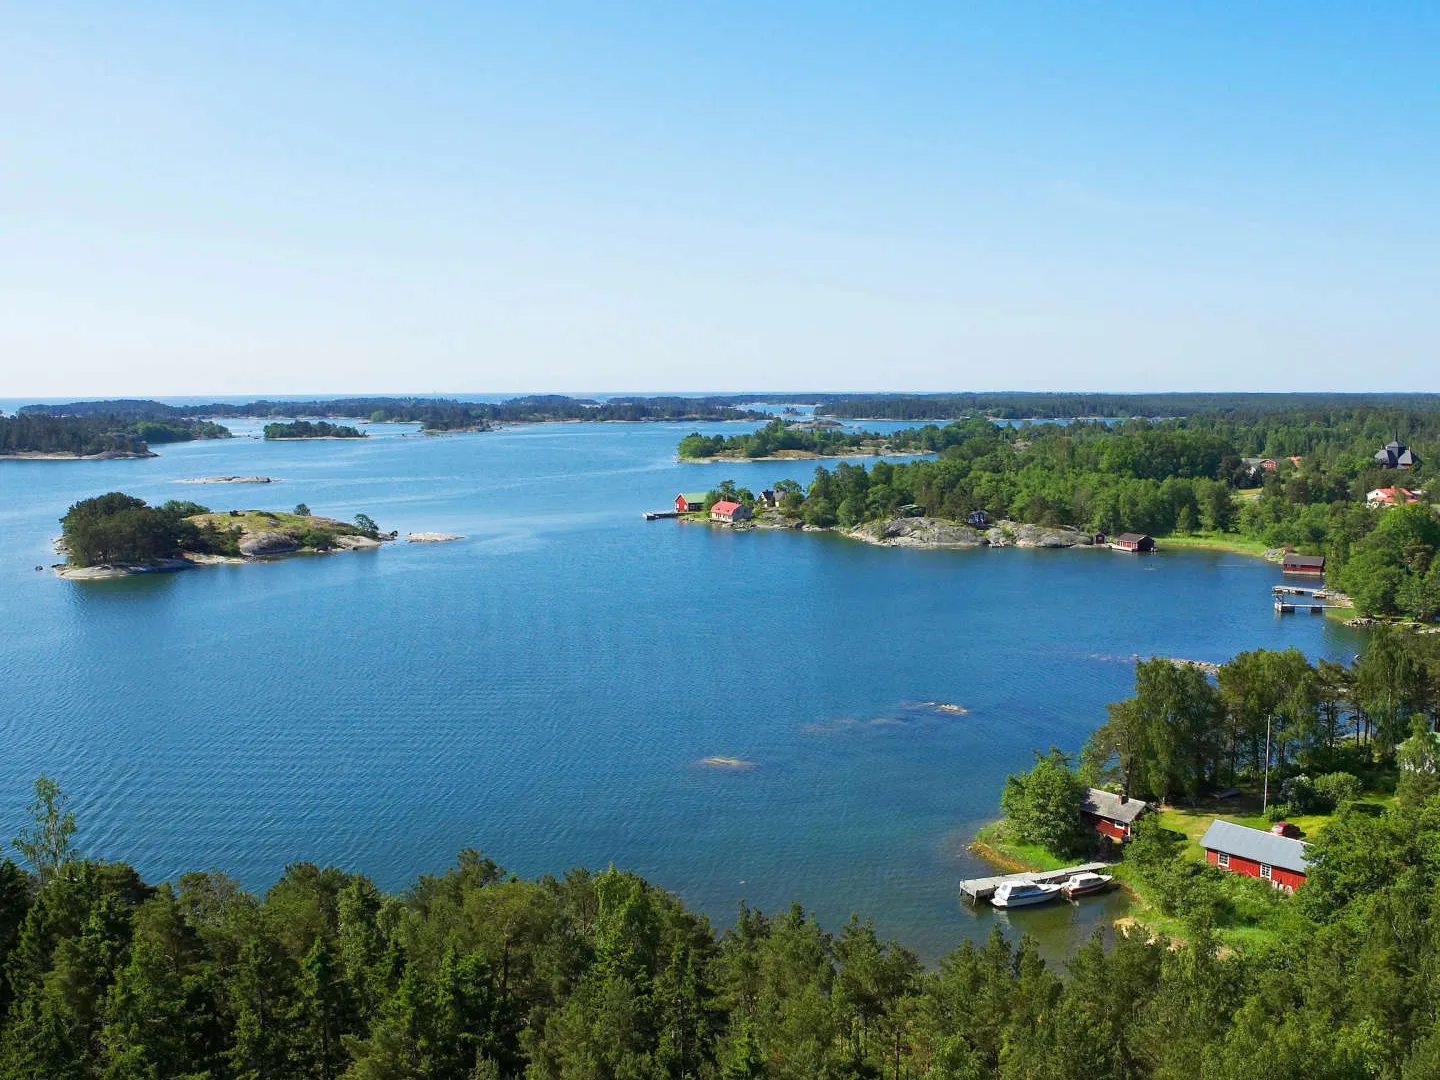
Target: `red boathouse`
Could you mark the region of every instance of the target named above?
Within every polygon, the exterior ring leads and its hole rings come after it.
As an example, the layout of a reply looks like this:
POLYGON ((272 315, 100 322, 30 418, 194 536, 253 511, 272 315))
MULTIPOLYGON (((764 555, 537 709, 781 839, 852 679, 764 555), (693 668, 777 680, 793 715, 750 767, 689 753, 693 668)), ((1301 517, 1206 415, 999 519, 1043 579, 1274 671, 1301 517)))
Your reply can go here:
POLYGON ((1155 550, 1155 541, 1147 535, 1127 532, 1117 537, 1111 546, 1121 550, 1137 552, 1151 552, 1155 550))
POLYGON ((1151 807, 1143 800, 1129 798, 1099 789, 1090 788, 1081 807, 1082 815, 1086 823, 1102 836, 1119 843, 1124 843, 1129 839, 1134 822, 1151 807))
POLYGON ((1210 825, 1200 842, 1206 853, 1207 862, 1223 870, 1265 880, 1274 887, 1290 892, 1304 884, 1307 873, 1306 844, 1302 841, 1217 819, 1210 825))

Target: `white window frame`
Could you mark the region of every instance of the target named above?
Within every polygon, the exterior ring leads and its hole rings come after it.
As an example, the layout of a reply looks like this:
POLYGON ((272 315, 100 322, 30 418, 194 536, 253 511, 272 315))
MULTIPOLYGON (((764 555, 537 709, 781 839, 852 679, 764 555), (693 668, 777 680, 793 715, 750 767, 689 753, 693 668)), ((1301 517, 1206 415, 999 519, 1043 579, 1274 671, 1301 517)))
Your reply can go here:
POLYGON ((1273 881, 1273 869, 1271 865, 1262 863, 1260 866, 1260 877, 1265 880, 1273 881))
POLYGON ((1217 854, 1217 865, 1223 869, 1229 869, 1230 860, 1229 853, 1221 852, 1217 854))

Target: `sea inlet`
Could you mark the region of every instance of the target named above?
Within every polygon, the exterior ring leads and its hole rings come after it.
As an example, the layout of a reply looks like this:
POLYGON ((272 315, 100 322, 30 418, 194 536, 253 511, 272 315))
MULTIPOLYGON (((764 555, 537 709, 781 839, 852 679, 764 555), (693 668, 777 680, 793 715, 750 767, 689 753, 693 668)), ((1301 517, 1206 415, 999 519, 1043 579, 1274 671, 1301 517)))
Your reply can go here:
POLYGON ((635 870, 727 925, 741 901, 771 911, 798 901, 834 930, 854 911, 932 960, 1003 919, 1058 952, 1117 914, 1122 898, 1006 915, 962 907, 955 882, 987 871, 965 845, 996 810, 1004 776, 1053 744, 1074 751, 1130 687, 1136 654, 1221 661, 1246 648, 1297 646, 1308 654, 1348 659, 1360 642, 1331 619, 1275 616, 1268 591, 1280 572, 1259 559, 1214 552, 1172 552, 1144 558, 1104 551, 886 550, 828 535, 732 530, 640 517, 730 476, 753 489, 812 475, 815 462, 677 463, 673 448, 693 424, 552 424, 432 438, 387 423, 363 441, 269 444, 253 438, 163 446, 147 461, 0 462, 0 673, 0 837, 16 834, 35 775, 48 772, 70 793, 86 855, 131 862, 150 880, 216 867, 261 890, 295 861, 340 864, 396 889, 474 846, 523 876, 614 864, 635 870), (75 500, 115 489, 151 500, 194 499, 218 509, 307 505, 330 517, 369 513, 385 530, 459 534, 464 540, 97 582, 66 582, 34 568, 53 562, 57 520, 75 500), (266 486, 177 484, 200 476, 271 476, 266 486))

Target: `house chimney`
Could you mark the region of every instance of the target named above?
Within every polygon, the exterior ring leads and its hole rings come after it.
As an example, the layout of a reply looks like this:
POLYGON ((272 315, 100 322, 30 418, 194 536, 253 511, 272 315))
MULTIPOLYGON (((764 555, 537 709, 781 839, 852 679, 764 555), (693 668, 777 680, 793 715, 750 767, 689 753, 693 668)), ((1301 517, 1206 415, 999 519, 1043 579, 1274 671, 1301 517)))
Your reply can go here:
POLYGON ((1120 801, 1121 805, 1125 805, 1128 801, 1128 796, 1123 790, 1120 796, 1120 801))

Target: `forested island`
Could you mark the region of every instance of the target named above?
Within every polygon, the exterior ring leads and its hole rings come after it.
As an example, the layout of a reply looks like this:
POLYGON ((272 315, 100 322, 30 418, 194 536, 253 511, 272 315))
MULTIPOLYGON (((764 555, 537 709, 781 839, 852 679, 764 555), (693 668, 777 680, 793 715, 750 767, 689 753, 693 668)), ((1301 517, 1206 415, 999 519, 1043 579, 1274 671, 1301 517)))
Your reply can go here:
POLYGON ((1070 1080, 1252 1080, 1429 1080, 1440 1073, 1440 859, 1440 747, 1433 732, 1440 667, 1423 640, 1379 633, 1353 665, 1311 664, 1296 652, 1242 654, 1210 676, 1162 658, 1138 664, 1135 698, 1115 704, 1076 768, 1056 750, 1008 781, 1003 798, 1019 853, 1071 859, 1088 844, 1078 807, 1084 783, 1111 783, 1153 798, 1185 797, 1188 804, 1142 819, 1115 872, 1137 893, 1138 905, 1108 949, 1099 931, 1058 970, 1042 961, 1031 938, 1007 939, 997 927, 981 947, 966 942, 932 968, 858 916, 830 933, 798 905, 770 915, 743 906, 723 934, 673 895, 617 868, 521 880, 476 851, 462 851, 455 866, 390 895, 360 873, 295 863, 261 896, 243 890, 220 870, 187 873, 157 887, 125 864, 81 857, 76 822, 57 783, 41 776, 14 862, 0 859, 0 1075, 19 1078, 208 1076, 580 1080, 623 1077, 1070 1080), (1209 811, 1193 802, 1234 783, 1251 797, 1265 763, 1260 748, 1268 717, 1274 728, 1270 780, 1280 803, 1261 823, 1282 815, 1306 827, 1308 878, 1294 896, 1208 866, 1196 856, 1193 823, 1209 811))
POLYGON ((263 428, 263 438, 274 441, 289 440, 365 438, 369 436, 350 425, 338 425, 323 421, 296 420, 289 422, 280 422, 268 424, 263 428))
MULTIPOLYGON (((943 523, 960 544, 972 521, 1006 522, 1111 536, 1130 531, 1183 543, 1231 547, 1255 553, 1289 547, 1326 556, 1325 581, 1352 597, 1360 614, 1433 619, 1440 610, 1440 524, 1426 490, 1440 446, 1440 413, 1356 410, 1318 416, 1292 413, 1192 417, 1167 421, 1040 423, 1011 427, 981 419, 921 427, 887 437, 901 445, 920 445, 938 454, 934 461, 819 467, 807 488, 789 481, 775 485, 776 511, 783 519, 817 528, 838 528, 864 539, 888 541, 890 527, 914 530, 916 518, 943 523), (1412 469, 1386 468, 1378 459, 1398 433, 1418 461, 1412 469)), ((729 481, 714 492, 754 505, 754 493, 729 481)))
POLYGON ((158 570, 176 570, 211 562, 302 553, 316 553, 376 546, 391 536, 381 534, 374 521, 362 513, 351 523, 312 515, 307 507, 298 505, 293 513, 258 510, 217 512, 191 501, 171 500, 155 508, 140 498, 117 492, 75 502, 61 520, 61 545, 67 557, 61 576, 92 578, 158 570))
POLYGON ((978 392, 941 394, 817 395, 807 400, 815 401, 815 414, 850 419, 918 421, 965 419, 976 417, 1019 419, 1128 418, 1169 418, 1208 415, 1255 415, 1364 409, 1440 411, 1440 394, 1336 393, 1193 393, 1117 394, 1062 392, 978 392))
POLYGON ((164 420, 139 420, 131 417, 103 414, 81 416, 22 413, 14 417, 0 416, 0 457, 71 458, 140 458, 157 456, 149 449, 149 444, 229 437, 231 433, 221 425, 193 418, 175 418, 164 420))
POLYGON ((258 400, 241 404, 220 402, 177 405, 134 399, 73 402, 59 405, 28 405, 18 410, 21 416, 39 415, 77 417, 103 416, 156 421, 206 417, 268 418, 275 417, 365 418, 374 423, 396 422, 417 423, 428 431, 488 430, 493 423, 525 423, 575 421, 604 421, 627 422, 679 420, 716 421, 766 418, 766 414, 742 408, 740 402, 747 399, 731 397, 617 397, 604 400, 553 395, 527 395, 496 402, 414 397, 363 397, 297 401, 258 400))
POLYGON ((924 429, 908 429, 887 436, 872 432, 846 430, 841 426, 775 419, 754 432, 732 436, 691 434, 680 440, 676 454, 683 460, 755 460, 769 458, 795 458, 868 455, 885 456, 923 453, 939 448, 924 429))

